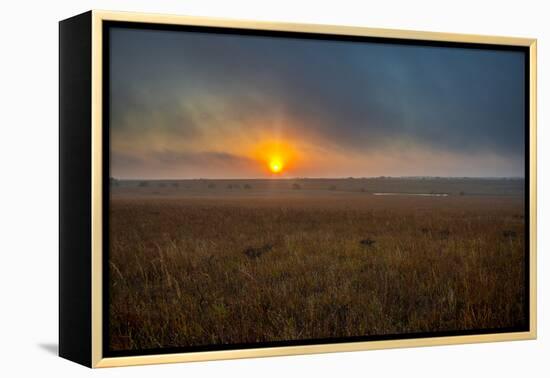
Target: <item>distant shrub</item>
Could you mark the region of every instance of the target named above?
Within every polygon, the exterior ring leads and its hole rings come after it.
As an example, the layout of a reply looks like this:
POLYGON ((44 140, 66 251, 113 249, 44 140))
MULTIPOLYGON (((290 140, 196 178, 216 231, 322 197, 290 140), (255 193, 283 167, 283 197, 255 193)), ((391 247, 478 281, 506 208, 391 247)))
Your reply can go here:
POLYGON ((465 192, 464 191, 460 191, 459 194, 460 196, 464 196, 465 194, 465 192))
POLYGON ((244 187, 244 189, 250 189, 253 187, 249 184, 245 184, 244 187))
POLYGON ((273 245, 269 244, 264 244, 263 246, 254 248, 252 247, 246 248, 243 252, 247 257, 251 259, 255 259, 260 257, 264 254, 269 252, 273 249, 273 245))
POLYGON ((119 182, 116 178, 112 177, 110 177, 110 185, 113 186, 119 186, 119 182))
POLYGON ((376 242, 375 240, 370 238, 365 238, 367 239, 363 239, 358 242, 362 245, 369 247, 375 244, 376 242))
POLYGON ((179 187, 179 183, 177 182, 173 182, 172 185, 172 187, 178 188, 179 187))
POLYGON ((298 183, 294 183, 292 186, 292 189, 296 190, 300 190, 301 188, 301 187, 298 183))
POLYGON ((158 183, 158 186, 161 187, 165 187, 166 185, 166 183, 162 182, 158 183))
POLYGON ((209 189, 214 189, 216 188, 216 184, 212 183, 209 183, 208 186, 209 189))
POLYGON ((228 189, 233 189, 233 185, 231 184, 229 184, 225 187, 228 189))
POLYGON ((336 185, 330 185, 328 189, 332 191, 336 190, 337 189, 336 185))
POLYGON ((148 187, 149 185, 150 184, 146 181, 143 181, 139 182, 138 186, 141 187, 148 187))

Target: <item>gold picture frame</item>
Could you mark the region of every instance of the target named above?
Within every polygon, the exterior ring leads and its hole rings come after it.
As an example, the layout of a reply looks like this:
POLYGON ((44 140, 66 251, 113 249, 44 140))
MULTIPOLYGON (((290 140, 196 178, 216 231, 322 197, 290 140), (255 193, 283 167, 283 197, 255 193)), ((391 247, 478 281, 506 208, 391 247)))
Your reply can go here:
MULTIPOLYGON (((89 85, 85 90, 91 89, 89 108, 90 134, 85 136, 90 143, 89 193, 91 197, 88 203, 90 216, 89 241, 89 254, 77 269, 72 262, 63 263, 69 258, 62 250, 61 255, 60 301, 60 355, 93 368, 151 364, 276 356, 411 347, 535 339, 537 334, 536 261, 536 186, 536 112, 536 39, 428 32, 327 25, 280 23, 154 14, 100 11, 94 10, 81 16, 85 18, 84 24, 63 30, 63 23, 77 22, 77 18, 61 21, 63 35, 79 30, 88 30, 90 42, 82 48, 90 48, 89 55, 81 56, 81 60, 91 57, 89 85), (419 41, 432 41, 517 46, 526 47, 529 52, 529 189, 530 208, 529 223, 529 330, 524 332, 466 335, 389 340, 350 342, 341 343, 223 350, 116 357, 103 357, 103 264, 102 254, 103 226, 103 174, 103 139, 102 135, 103 105, 103 23, 112 21, 151 24, 160 24, 247 29, 256 30, 327 34, 346 36, 373 37, 419 41), (89 270, 89 293, 82 294, 85 301, 89 301, 89 317, 84 319, 82 327, 65 330, 67 322, 79 313, 62 299, 69 294, 68 284, 80 290, 81 286, 72 284, 70 273, 63 273, 68 269, 89 270), (77 343, 76 339, 90 342, 89 349, 79 353, 73 351, 77 343)), ((78 41, 66 40, 60 35, 61 47, 68 51, 67 59, 79 49, 78 41)), ((62 114, 73 99, 61 95, 60 110, 62 114)), ((64 75, 64 56, 62 51, 60 73, 64 75)), ((71 118, 61 116, 61 123, 71 118)))

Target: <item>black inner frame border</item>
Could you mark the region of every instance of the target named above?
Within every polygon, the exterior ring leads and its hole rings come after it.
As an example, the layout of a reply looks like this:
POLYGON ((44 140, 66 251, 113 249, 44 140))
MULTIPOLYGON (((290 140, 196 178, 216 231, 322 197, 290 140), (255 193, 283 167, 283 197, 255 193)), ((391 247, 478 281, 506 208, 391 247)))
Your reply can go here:
POLYGON ((119 21, 102 21, 102 97, 102 140, 103 144, 102 159, 102 208, 103 212, 102 227, 103 232, 102 249, 103 254, 102 263, 103 274, 102 285, 102 345, 102 357, 118 357, 230 350, 293 346, 303 346, 321 344, 334 344, 356 342, 413 339, 454 336, 497 334, 516 332, 526 332, 530 330, 530 154, 530 62, 529 47, 524 46, 421 40, 365 36, 339 35, 319 33, 264 30, 206 26, 176 25, 119 21), (110 31, 112 27, 143 30, 156 30, 239 35, 243 36, 270 37, 340 41, 363 43, 378 43, 400 45, 443 47, 522 52, 524 56, 524 153, 524 223, 525 233, 524 256, 524 324, 516 327, 426 332, 314 339, 279 341, 255 343, 242 343, 159 348, 149 349, 116 351, 109 349, 109 262, 110 172, 110 31))

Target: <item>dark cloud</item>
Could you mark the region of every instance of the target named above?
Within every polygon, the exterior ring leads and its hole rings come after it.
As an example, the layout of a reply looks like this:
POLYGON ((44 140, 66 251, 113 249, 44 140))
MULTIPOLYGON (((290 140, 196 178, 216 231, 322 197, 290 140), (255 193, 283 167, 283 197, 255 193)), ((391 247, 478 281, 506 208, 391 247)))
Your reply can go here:
POLYGON ((249 125, 253 119, 281 118, 288 121, 280 124, 278 131, 284 135, 299 136, 320 144, 330 144, 340 150, 371 151, 406 145, 461 155, 484 154, 500 156, 511 161, 510 175, 524 173, 515 171, 524 155, 524 56, 521 52, 332 41, 122 29, 113 29, 111 39, 111 129, 113 138, 138 138, 150 131, 189 140, 229 125, 249 125))
POLYGON ((235 165, 240 166, 248 166, 256 163, 248 158, 241 156, 224 152, 209 151, 203 152, 191 153, 165 150, 160 152, 153 152, 147 156, 147 160, 154 161, 163 164, 174 164, 179 166, 182 163, 197 165, 212 166, 226 166, 235 167, 235 165))
POLYGON ((113 175, 116 177, 127 177, 129 172, 131 177, 138 178, 143 178, 154 177, 159 178, 168 175, 171 177, 210 177, 212 173, 227 176, 232 176, 227 174, 228 170, 239 171, 238 177, 244 173, 248 176, 253 176, 257 169, 257 163, 251 159, 246 157, 224 152, 210 151, 190 152, 184 152, 169 150, 163 150, 161 151, 153 151, 138 155, 125 153, 114 152, 111 158, 111 163, 113 167, 113 175))

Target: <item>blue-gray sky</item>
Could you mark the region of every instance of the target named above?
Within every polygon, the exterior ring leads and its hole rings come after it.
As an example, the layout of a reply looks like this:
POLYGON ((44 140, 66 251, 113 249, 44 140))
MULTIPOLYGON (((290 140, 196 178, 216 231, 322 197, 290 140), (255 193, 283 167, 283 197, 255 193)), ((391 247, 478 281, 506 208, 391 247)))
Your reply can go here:
POLYGON ((272 176, 268 169, 270 159, 278 159, 284 167, 279 175, 287 177, 442 176, 524 176, 524 56, 522 52, 288 38, 113 28, 110 41, 111 71, 110 115, 112 176, 124 178, 247 178, 272 176))

